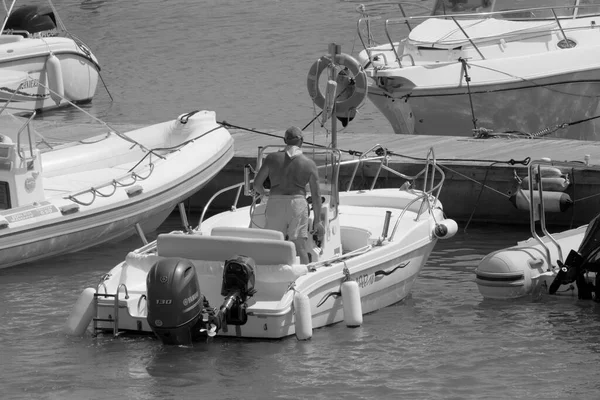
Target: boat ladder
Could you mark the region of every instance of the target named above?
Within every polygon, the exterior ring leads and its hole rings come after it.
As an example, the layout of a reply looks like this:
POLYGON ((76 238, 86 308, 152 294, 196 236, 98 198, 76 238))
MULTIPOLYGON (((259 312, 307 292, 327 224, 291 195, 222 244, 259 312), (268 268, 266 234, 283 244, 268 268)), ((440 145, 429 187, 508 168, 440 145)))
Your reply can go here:
POLYGON ((107 322, 112 324, 114 337, 118 336, 119 332, 119 294, 122 287, 125 292, 125 299, 129 298, 128 290, 125 284, 121 284, 119 285, 115 294, 106 293, 106 287, 103 282, 98 287, 102 286, 105 290, 105 293, 99 293, 97 290, 94 294, 94 308, 93 329, 93 333, 95 337, 99 331, 105 328, 98 328, 98 322, 107 322), (109 318, 98 318, 98 306, 99 308, 98 299, 99 297, 106 298, 114 298, 114 311, 112 317, 109 313, 109 318))

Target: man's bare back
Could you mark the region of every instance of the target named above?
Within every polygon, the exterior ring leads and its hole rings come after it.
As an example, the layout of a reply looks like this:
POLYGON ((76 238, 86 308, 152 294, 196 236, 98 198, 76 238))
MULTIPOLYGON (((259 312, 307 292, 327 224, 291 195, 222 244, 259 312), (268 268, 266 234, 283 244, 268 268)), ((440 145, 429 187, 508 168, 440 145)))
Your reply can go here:
POLYGON ((311 176, 318 176, 317 166, 313 161, 302 154, 298 155, 292 159, 284 152, 278 152, 267 155, 266 161, 269 171, 269 177, 271 184, 270 195, 306 195, 306 185, 309 184, 311 176))

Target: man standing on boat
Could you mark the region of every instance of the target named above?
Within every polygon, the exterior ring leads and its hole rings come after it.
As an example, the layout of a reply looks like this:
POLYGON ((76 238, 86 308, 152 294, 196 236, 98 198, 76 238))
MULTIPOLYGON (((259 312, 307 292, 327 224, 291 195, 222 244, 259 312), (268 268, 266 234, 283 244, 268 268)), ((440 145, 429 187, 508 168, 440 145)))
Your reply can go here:
POLYGON ((322 204, 318 179, 318 170, 314 161, 302 154, 303 135, 301 130, 296 127, 290 127, 285 132, 284 141, 286 145, 285 150, 269 154, 263 162, 254 180, 254 187, 257 193, 264 195, 266 191, 263 185, 268 176, 271 184, 266 209, 266 228, 281 231, 287 239, 294 243, 301 263, 309 264, 308 252, 306 248, 306 243, 308 236, 308 223, 309 211, 306 196, 306 185, 309 183, 314 213, 313 229, 322 241, 324 230, 320 215, 322 204))

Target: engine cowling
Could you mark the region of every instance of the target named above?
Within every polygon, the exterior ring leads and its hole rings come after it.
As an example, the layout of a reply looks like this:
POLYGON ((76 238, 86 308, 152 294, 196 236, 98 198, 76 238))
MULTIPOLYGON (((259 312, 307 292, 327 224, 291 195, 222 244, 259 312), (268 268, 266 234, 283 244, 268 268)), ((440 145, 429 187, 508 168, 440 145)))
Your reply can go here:
POLYGON ((147 320, 152 330, 164 344, 188 345, 198 338, 199 332, 197 325, 202 316, 204 301, 204 297, 201 293, 194 265, 191 261, 179 258, 165 258, 155 263, 149 272, 147 278, 147 293, 148 307, 147 320))

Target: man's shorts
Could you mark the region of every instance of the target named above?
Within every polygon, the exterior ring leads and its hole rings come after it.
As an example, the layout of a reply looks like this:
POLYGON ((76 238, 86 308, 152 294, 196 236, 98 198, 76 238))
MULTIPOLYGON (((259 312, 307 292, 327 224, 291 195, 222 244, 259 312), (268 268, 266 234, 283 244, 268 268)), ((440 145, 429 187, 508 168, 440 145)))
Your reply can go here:
POLYGON ((266 207, 266 228, 282 232, 288 240, 294 240, 298 238, 308 238, 308 205, 305 196, 301 195, 270 195, 266 207))

